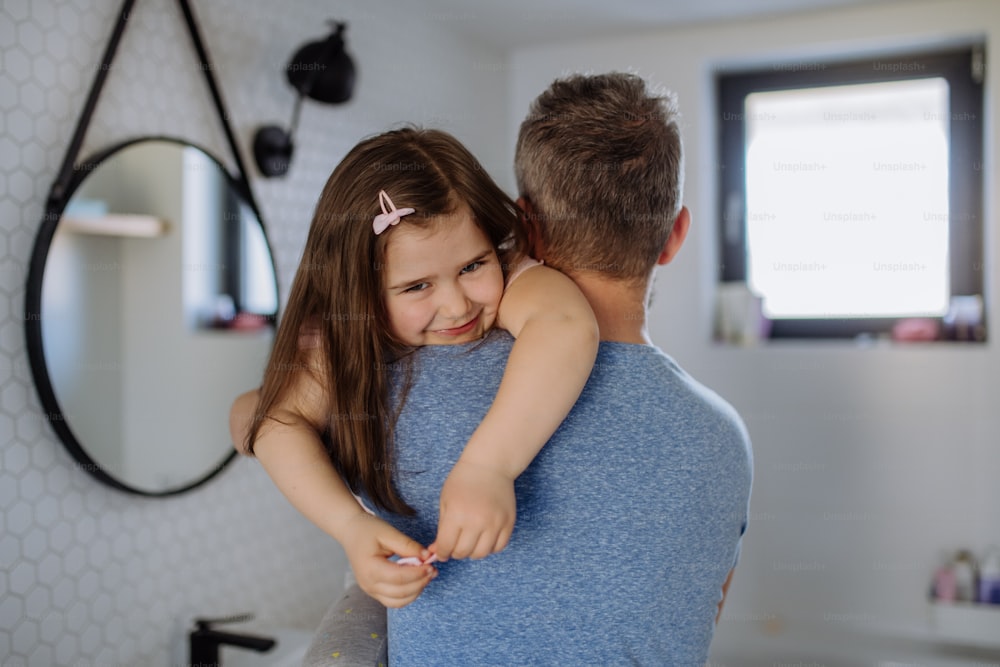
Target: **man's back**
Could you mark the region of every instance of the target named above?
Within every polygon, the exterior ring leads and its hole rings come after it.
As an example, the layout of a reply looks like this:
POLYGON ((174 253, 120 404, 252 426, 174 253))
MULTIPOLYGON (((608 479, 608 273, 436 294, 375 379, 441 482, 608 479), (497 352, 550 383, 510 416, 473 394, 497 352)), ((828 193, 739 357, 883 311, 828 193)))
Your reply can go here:
MULTIPOLYGON (((516 528, 508 548, 481 561, 452 561, 439 565, 440 576, 409 606, 389 612, 390 665, 617 665, 700 666, 706 661, 722 585, 736 560, 740 536, 745 526, 751 479, 751 452, 741 421, 727 404, 697 383, 654 347, 603 342, 589 382, 572 413, 516 484, 518 508, 516 528)), ((479 345, 422 348, 415 356, 414 382, 397 426, 394 478, 403 497, 418 513, 413 518, 385 517, 405 533, 426 545, 435 539, 440 486, 495 396, 512 339, 498 332, 479 345)))

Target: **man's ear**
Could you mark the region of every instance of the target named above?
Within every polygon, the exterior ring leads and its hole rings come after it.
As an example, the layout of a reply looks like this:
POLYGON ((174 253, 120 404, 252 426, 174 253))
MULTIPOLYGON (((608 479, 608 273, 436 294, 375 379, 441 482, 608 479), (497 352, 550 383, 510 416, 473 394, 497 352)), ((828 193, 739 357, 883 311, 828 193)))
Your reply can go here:
POLYGON ((657 265, 664 265, 673 260, 683 244, 688 232, 690 225, 690 215, 687 207, 682 207, 677 217, 674 222, 671 232, 657 260, 657 265))
POLYGON ((541 233, 536 215, 531 201, 525 195, 518 198, 516 203, 523 212, 522 219, 526 232, 528 243, 528 252, 531 257, 538 260, 544 260, 544 251, 541 233))

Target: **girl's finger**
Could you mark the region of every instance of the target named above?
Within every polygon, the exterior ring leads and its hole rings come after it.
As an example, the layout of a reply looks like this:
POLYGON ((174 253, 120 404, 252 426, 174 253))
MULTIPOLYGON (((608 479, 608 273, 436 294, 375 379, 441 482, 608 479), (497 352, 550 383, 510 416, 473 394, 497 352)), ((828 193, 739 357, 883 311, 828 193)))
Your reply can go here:
POLYGON ((371 595, 387 606, 397 608, 408 604, 417 598, 436 575, 434 568, 429 567, 398 566, 398 567, 416 571, 418 578, 404 583, 394 584, 383 582, 375 586, 371 595))
POLYGON ((478 544, 481 538, 481 534, 468 531, 463 531, 457 544, 453 552, 453 557, 461 559, 471 557, 476 550, 478 544))
POLYGON ((481 535, 471 555, 471 558, 476 559, 482 559, 493 553, 493 548, 496 542, 496 538, 490 533, 485 533, 481 535))
POLYGON ((503 529, 498 534, 492 549, 491 553, 496 553, 505 549, 509 542, 512 532, 510 529, 503 529))

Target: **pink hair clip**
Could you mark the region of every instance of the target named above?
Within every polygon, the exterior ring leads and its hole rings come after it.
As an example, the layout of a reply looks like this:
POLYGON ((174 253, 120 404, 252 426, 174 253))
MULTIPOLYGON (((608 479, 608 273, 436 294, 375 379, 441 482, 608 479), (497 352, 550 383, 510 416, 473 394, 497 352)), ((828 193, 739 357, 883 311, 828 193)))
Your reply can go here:
POLYGON ((405 208, 397 209, 387 194, 384 190, 379 190, 379 202, 383 213, 378 215, 373 219, 373 229, 375 234, 378 235, 385 231, 389 226, 398 224, 401 217, 415 212, 414 208, 405 208), (387 211, 387 204, 389 209, 387 211))

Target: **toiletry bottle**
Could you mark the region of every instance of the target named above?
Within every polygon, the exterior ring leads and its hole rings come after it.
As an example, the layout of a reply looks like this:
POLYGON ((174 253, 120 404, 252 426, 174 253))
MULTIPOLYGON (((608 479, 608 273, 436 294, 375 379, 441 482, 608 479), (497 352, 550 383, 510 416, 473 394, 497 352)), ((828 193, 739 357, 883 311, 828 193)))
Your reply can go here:
POLYGON ((1000 549, 994 546, 987 550, 982 560, 979 575, 979 590, 978 601, 985 604, 1000 604, 1000 549))
POLYGON ((956 590, 955 600, 965 602, 974 602, 977 597, 977 581, 976 563, 971 553, 967 550, 961 550, 956 555, 953 561, 952 565, 955 577, 956 590))
POLYGON ((954 602, 956 597, 956 583, 954 570, 950 562, 942 565, 935 571, 933 581, 933 599, 938 602, 954 602))

